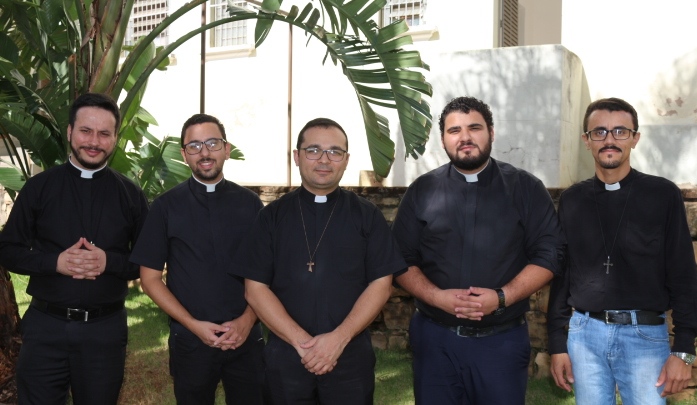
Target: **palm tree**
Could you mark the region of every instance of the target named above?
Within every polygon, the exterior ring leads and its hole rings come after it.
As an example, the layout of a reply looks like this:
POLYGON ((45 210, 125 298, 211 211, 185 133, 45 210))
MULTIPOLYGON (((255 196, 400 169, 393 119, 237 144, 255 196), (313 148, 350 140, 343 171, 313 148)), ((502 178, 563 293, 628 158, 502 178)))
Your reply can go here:
MULTIPOLYGON (((148 126, 157 122, 140 104, 150 75, 154 70, 166 68, 169 55, 183 43, 208 29, 229 22, 256 19, 255 46, 261 46, 274 24, 285 23, 299 28, 326 46, 327 56, 336 64, 340 65, 355 91, 363 116, 373 168, 378 176, 387 177, 395 155, 395 145, 390 136, 388 119, 376 111, 375 107, 396 108, 407 155, 417 158, 424 150, 432 122, 429 106, 422 96, 431 96, 432 90, 420 70, 427 69, 418 52, 403 49, 412 42, 405 22, 396 22, 380 29, 373 20, 388 0, 314 0, 301 9, 293 5, 287 12, 281 9, 282 0, 248 1, 257 6, 255 10, 228 7, 229 17, 198 27, 165 47, 155 47, 155 38, 183 15, 203 4, 207 0, 192 0, 171 14, 133 47, 124 47, 124 38, 134 0, 0 0, 0 135, 8 156, 0 170, 0 183, 13 198, 31 174, 29 161, 45 169, 64 162, 67 157, 66 133, 69 105, 78 95, 88 91, 107 93, 116 99, 123 98, 120 107, 123 117, 119 143, 109 165, 138 181, 148 197, 153 198, 189 176, 189 169, 181 162, 177 138, 157 139, 148 132, 148 126)), ((15 297, 6 297, 13 305, 0 307, 0 318, 17 315, 15 297)), ((9 291, 9 278, 0 273, 0 288, 9 291)), ((0 345, 8 339, 7 334, 16 332, 0 330, 0 345)), ((232 158, 241 158, 240 150, 234 149, 232 158)))

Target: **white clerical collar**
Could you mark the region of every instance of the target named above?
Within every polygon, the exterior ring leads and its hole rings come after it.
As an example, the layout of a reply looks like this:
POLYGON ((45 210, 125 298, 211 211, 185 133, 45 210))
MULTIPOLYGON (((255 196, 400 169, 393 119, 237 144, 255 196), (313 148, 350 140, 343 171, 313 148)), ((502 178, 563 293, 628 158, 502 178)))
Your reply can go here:
POLYGON ((99 168, 94 170, 90 170, 79 167, 72 162, 72 155, 69 155, 69 160, 70 164, 81 172, 81 178, 83 178, 92 179, 94 174, 98 172, 106 167, 106 162, 103 166, 99 168))
POLYGON ((608 191, 615 191, 621 189, 620 182, 615 182, 617 183, 609 184, 605 184, 605 189, 608 191))
POLYGON ((467 183, 471 183, 478 182, 478 174, 480 173, 488 167, 489 161, 490 160, 487 160, 487 164, 479 171, 478 172, 473 174, 469 174, 461 173, 465 178, 467 183))
POLYGON ((201 184, 206 187, 206 191, 209 193, 215 192, 216 188, 216 187, 223 179, 222 177, 218 182, 210 184, 209 183, 205 183, 199 180, 196 176, 192 175, 192 178, 201 184))
POLYGON ((314 200, 315 203, 326 203, 327 201, 328 200, 326 195, 323 196, 315 195, 314 200))

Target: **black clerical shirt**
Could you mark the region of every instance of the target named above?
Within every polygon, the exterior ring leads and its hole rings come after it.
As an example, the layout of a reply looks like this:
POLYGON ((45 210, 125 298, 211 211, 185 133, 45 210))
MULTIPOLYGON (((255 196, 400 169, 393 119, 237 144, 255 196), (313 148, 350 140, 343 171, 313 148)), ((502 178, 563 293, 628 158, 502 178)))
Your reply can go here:
POLYGON ((574 185, 563 193, 560 200, 559 217, 568 246, 567 265, 562 276, 552 282, 548 319, 550 354, 566 353, 566 328, 573 307, 587 311, 618 310, 625 309, 659 311, 673 310, 674 336, 674 351, 695 353, 694 341, 697 334, 697 273, 692 243, 686 219, 685 208, 679 188, 664 178, 649 175, 633 170, 621 181, 619 190, 611 191, 605 189, 605 184, 595 177, 574 185), (609 254, 611 266, 606 265, 609 254))
POLYGON ((328 195, 327 203, 318 203, 314 201, 315 196, 302 187, 269 204, 261 211, 246 243, 238 256, 241 265, 232 269, 232 273, 270 286, 289 314, 305 331, 312 335, 330 332, 342 323, 370 282, 404 269, 405 265, 382 214, 375 205, 351 192, 339 188, 328 195), (313 271, 307 270, 310 257, 315 250, 313 271))
POLYGON ((232 182, 224 180, 216 184, 214 192, 208 192, 206 187, 192 177, 168 191, 154 201, 140 238, 133 251, 130 261, 157 270, 162 270, 167 263, 167 287, 188 312, 196 319, 220 323, 229 321, 241 316, 247 306, 244 296, 244 280, 239 277, 232 277, 227 274, 240 243, 246 236, 262 205, 258 196, 251 191, 232 182))
MULTIPOLYGON (((470 183, 449 163, 421 176, 410 185, 400 205, 393 227, 393 231, 409 266, 418 266, 427 278, 441 289, 478 287, 499 288, 507 284, 529 264, 538 265, 554 273, 559 273, 563 255, 562 240, 552 200, 542 182, 529 173, 502 162, 491 159, 486 168, 478 174, 478 181, 470 183)), ((447 325, 487 326, 499 324, 524 314, 529 308, 528 300, 522 300, 508 307, 503 315, 487 315, 480 321, 463 320, 416 299, 416 306, 425 315, 447 325)))
POLYGON ((7 222, 0 236, 0 263, 12 272, 30 275, 27 293, 37 298, 57 305, 77 307, 97 306, 123 300, 127 293, 127 280, 138 278, 138 266, 130 264, 128 259, 132 245, 135 241, 145 220, 148 209, 147 202, 141 190, 130 180, 108 167, 95 172, 92 178, 81 178, 81 172, 69 162, 38 174, 29 179, 18 195, 7 222), (94 280, 78 280, 58 273, 56 269, 59 254, 77 242, 82 236, 104 251, 107 255, 105 272, 94 280))

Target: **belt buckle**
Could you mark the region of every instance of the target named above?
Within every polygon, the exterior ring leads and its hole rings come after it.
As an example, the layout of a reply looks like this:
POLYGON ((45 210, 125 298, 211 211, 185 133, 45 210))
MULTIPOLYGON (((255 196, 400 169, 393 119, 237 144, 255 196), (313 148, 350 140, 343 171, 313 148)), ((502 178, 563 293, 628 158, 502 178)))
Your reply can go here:
POLYGON ((84 309, 74 308, 67 308, 67 317, 68 319, 77 321, 81 320, 79 316, 80 313, 84 314, 83 321, 87 322, 89 318, 89 313, 88 311, 84 309), (75 318, 74 315, 78 315, 75 318))
POLYGON ((606 324, 610 324, 615 323, 610 321, 609 316, 610 311, 605 311, 605 322, 606 324))

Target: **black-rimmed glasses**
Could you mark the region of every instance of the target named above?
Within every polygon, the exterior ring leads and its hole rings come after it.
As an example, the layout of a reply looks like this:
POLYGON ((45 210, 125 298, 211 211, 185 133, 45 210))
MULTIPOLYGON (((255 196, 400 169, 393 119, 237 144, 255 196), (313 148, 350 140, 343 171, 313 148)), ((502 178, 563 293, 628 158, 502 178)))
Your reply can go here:
POLYGON ((622 127, 618 127, 610 130, 604 129, 596 129, 585 132, 584 134, 588 136, 591 140, 596 141, 601 141, 605 140, 608 134, 611 133, 615 140, 624 140, 629 138, 631 133, 632 134, 636 133, 637 131, 622 127))
POLYGON ((200 141, 193 141, 184 145, 185 152, 190 155, 194 155, 200 153, 204 144, 210 152, 221 150, 227 141, 220 138, 212 138, 202 142, 200 141))
POLYGON ((335 162, 342 161, 347 151, 339 149, 332 149, 324 150, 314 147, 310 147, 306 148, 299 148, 305 152, 305 157, 310 160, 317 160, 321 159, 322 155, 326 153, 329 160, 335 162))

